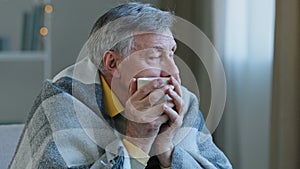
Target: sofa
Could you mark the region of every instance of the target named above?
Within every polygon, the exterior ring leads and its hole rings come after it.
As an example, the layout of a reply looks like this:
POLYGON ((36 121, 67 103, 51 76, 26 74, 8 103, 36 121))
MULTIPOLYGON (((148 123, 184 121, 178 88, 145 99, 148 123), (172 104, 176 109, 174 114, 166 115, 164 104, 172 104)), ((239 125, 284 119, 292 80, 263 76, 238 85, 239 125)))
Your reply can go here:
POLYGON ((24 124, 8 124, 2 125, 0 123, 0 169, 7 169, 10 162, 13 156, 15 151, 20 137, 23 129, 24 128, 24 124))

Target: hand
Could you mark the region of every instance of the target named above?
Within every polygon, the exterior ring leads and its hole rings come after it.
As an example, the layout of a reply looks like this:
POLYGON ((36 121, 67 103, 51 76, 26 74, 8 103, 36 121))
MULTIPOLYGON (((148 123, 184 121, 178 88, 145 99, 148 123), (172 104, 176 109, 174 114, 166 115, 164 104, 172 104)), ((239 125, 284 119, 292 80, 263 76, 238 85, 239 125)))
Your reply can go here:
POLYGON ((172 108, 176 105, 171 101, 166 101, 162 103, 158 103, 166 94, 170 89, 174 89, 174 86, 170 85, 163 85, 163 80, 159 79, 154 80, 145 85, 138 90, 136 86, 136 79, 133 79, 130 84, 129 91, 129 98, 125 105, 125 110, 123 115, 128 119, 126 131, 126 139, 134 144, 140 148, 146 153, 148 154, 157 135, 162 124, 166 123, 169 119, 167 115, 163 114, 167 106, 172 108))
POLYGON ((169 167, 171 163, 171 159, 174 147, 172 141, 176 133, 181 126, 182 124, 183 119, 183 115, 182 111, 183 107, 182 93, 179 82, 173 78, 170 79, 170 84, 174 86, 174 90, 168 90, 167 93, 172 99, 172 100, 175 105, 175 107, 171 107, 167 106, 164 107, 164 114, 168 116, 169 119, 168 122, 162 125, 159 131, 159 133, 155 140, 150 154, 157 155, 160 162, 163 167, 169 167))

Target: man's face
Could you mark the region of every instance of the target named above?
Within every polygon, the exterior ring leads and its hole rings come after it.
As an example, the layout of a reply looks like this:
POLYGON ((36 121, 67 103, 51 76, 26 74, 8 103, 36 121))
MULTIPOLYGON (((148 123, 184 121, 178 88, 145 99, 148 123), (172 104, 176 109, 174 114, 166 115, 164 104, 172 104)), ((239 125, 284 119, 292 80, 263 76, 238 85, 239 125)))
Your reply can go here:
POLYGON ((168 77, 173 76, 176 80, 180 82, 179 73, 178 69, 174 61, 174 53, 176 49, 176 43, 170 31, 166 31, 162 33, 148 32, 140 32, 134 34, 134 46, 130 53, 130 55, 124 58, 117 68, 120 74, 120 80, 122 84, 128 89, 129 83, 132 78, 149 77, 168 77))

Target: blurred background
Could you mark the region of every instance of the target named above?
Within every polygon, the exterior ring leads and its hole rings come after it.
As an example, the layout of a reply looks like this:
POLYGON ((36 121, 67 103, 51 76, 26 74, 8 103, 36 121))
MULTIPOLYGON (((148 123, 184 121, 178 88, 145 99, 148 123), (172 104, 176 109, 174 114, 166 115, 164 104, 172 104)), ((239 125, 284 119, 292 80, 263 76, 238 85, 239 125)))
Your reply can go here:
MULTIPOLYGON (((300 83, 300 4, 298 0, 217 0, 145 0, 140 2, 146 2, 151 3, 163 9, 174 11, 176 15, 185 19, 192 23, 202 30, 216 48, 224 66, 227 82, 227 98, 223 116, 218 128, 213 134, 216 144, 221 148, 231 161, 234 168, 243 169, 272 169, 296 169, 300 168, 299 160, 300 154, 300 131, 300 83)), ((0 120, 0 124, 9 124, 24 123, 36 96, 40 89, 43 81, 52 77, 66 67, 75 62, 93 24, 97 18, 113 7, 126 1, 110 0, 0 0, 0 120)), ((184 43, 177 41, 178 45, 177 55, 187 64, 195 76, 200 92, 200 108, 206 118, 211 104, 211 84, 205 67, 194 52, 184 43)), ((184 85, 190 86, 189 77, 185 75, 183 70, 182 76, 184 85)))

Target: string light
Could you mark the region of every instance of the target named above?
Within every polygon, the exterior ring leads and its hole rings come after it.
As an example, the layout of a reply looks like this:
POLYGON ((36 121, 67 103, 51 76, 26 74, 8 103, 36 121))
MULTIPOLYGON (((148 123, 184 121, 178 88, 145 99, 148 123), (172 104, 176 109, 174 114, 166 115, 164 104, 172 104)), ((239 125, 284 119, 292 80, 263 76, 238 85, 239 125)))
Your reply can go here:
POLYGON ((47 5, 45 5, 44 10, 46 13, 52 13, 53 11, 53 6, 49 4, 47 5))
POLYGON ((48 28, 46 27, 41 27, 40 29, 40 33, 42 36, 46 36, 48 33, 48 28))

